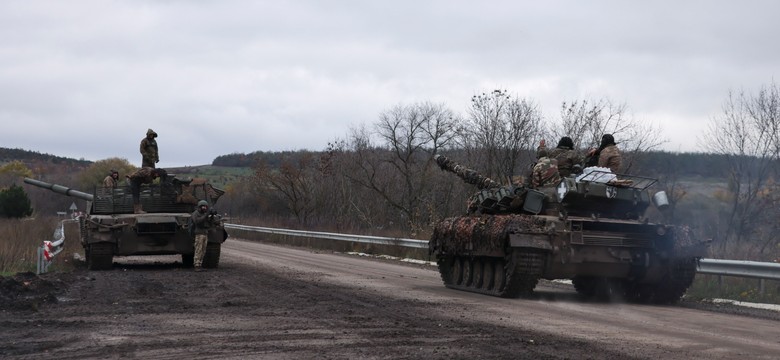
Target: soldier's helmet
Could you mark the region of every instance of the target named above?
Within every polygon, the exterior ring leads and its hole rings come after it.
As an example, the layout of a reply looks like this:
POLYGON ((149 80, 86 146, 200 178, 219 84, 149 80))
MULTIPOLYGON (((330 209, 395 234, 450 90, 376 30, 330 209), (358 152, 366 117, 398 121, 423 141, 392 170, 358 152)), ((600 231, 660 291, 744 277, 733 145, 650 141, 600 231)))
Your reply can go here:
POLYGON ((205 200, 200 200, 197 204, 198 207, 203 206, 208 206, 208 202, 205 200))
POLYGON ((118 171, 114 169, 111 169, 109 173, 109 175, 112 175, 117 174, 118 176, 118 171))
POLYGON ((158 136, 156 132, 155 132, 150 128, 149 128, 146 133, 147 137, 151 135, 155 138, 158 136))

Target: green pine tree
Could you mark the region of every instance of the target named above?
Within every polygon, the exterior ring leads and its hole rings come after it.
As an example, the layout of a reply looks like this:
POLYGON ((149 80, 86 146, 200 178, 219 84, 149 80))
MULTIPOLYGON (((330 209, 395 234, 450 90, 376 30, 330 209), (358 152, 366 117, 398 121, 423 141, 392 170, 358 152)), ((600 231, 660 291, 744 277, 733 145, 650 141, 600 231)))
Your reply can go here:
POLYGON ((12 184, 9 188, 0 190, 0 217, 13 218, 22 218, 31 215, 33 211, 30 200, 28 196, 22 187, 12 184))

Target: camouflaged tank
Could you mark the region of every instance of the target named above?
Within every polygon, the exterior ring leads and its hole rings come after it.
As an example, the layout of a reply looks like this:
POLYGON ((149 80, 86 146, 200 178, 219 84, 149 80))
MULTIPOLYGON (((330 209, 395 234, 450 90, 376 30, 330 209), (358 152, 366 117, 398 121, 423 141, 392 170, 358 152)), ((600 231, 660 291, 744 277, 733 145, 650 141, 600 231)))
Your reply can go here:
MULTIPOLYGON (((429 246, 429 251, 436 258, 442 279, 446 287, 503 297, 517 297, 531 294, 539 279, 571 279, 577 292, 585 296, 606 299, 620 298, 636 302, 669 303, 679 300, 693 281, 699 259, 705 255, 706 243, 693 242, 686 232, 669 225, 651 223, 644 217, 645 211, 651 204, 649 189, 657 180, 585 168, 587 174, 563 178, 556 187, 528 189, 522 185, 502 185, 438 154, 434 159, 442 169, 456 174, 466 182, 474 185, 480 190, 469 200, 468 215, 445 219, 436 225, 429 246)), ((657 192, 652 200, 661 210, 668 205, 664 192, 657 192)))
MULTIPOLYGON (((92 270, 112 269, 114 256, 153 255, 165 255, 180 254, 184 265, 188 267, 193 266, 194 242, 189 230, 189 220, 199 200, 207 200, 212 207, 224 191, 214 187, 204 179, 179 180, 174 175, 169 175, 158 184, 141 185, 140 201, 146 214, 133 214, 133 201, 130 186, 119 186, 115 188, 96 187, 92 193, 86 193, 62 186, 28 178, 23 179, 26 183, 87 201, 87 213, 79 217, 80 231, 80 241, 85 251, 88 268, 92 270)), ((222 218, 214 214, 216 226, 208 233, 208 242, 203 262, 203 267, 212 268, 218 267, 222 244, 228 237, 222 218)))

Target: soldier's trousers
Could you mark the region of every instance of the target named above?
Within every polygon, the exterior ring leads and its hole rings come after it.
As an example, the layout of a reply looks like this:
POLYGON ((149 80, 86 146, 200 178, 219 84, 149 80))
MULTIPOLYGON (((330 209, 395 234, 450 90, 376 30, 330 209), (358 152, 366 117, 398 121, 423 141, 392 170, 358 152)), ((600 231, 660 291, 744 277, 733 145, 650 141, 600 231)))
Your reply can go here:
POLYGON ((207 234, 195 234, 194 245, 195 249, 194 258, 194 267, 201 267, 202 263, 205 253, 208 239, 207 234))

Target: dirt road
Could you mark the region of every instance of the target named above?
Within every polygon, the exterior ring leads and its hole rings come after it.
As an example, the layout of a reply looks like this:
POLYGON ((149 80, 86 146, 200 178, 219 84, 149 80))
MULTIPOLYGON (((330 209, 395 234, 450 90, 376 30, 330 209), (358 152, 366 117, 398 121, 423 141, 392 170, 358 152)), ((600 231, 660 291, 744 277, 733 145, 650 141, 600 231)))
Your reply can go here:
POLYGON ((383 359, 388 358, 621 358, 676 358, 685 359, 776 358, 780 352, 780 321, 775 317, 744 316, 682 306, 652 306, 580 302, 571 289, 550 284, 537 287, 537 299, 504 299, 444 289, 434 267, 266 245, 232 239, 224 244, 220 269, 199 273, 179 267, 175 257, 118 259, 113 271, 88 272, 83 269, 68 275, 48 274, 42 278, 60 290, 55 303, 27 304, 0 303, 0 357, 4 359, 32 358, 268 358, 272 359, 337 358, 383 359))

